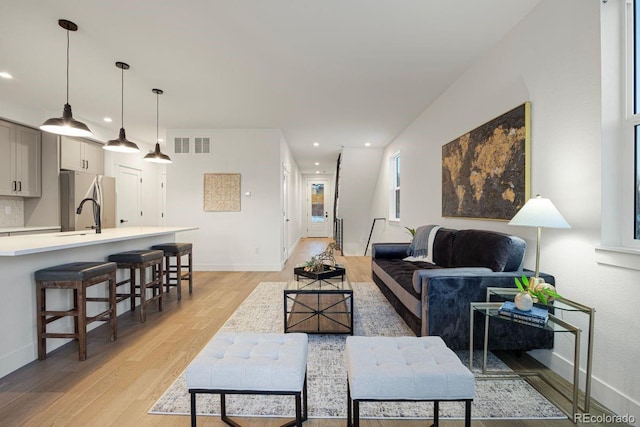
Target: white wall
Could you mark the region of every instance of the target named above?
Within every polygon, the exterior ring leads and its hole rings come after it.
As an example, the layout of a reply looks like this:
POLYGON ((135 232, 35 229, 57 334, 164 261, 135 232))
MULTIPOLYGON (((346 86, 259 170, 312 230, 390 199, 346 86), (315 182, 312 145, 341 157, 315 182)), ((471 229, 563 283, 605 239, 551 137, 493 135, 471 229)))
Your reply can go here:
MULTIPOLYGON (((387 225, 379 241, 408 241, 404 228, 433 222, 454 228, 480 228, 512 233, 525 238, 530 248, 535 248, 535 230, 509 226, 503 222, 442 218, 441 213, 441 146, 525 101, 532 101, 532 194, 539 193, 551 199, 572 226, 571 230, 544 229, 542 239, 541 270, 555 275, 560 293, 566 297, 596 308, 595 351, 594 355, 592 395, 618 414, 631 414, 640 421, 640 371, 636 369, 637 357, 640 353, 640 330, 635 326, 636 298, 640 272, 601 265, 595 261, 594 248, 600 244, 601 216, 601 55, 600 48, 600 2, 577 0, 554 1, 545 0, 496 46, 486 54, 459 79, 385 150, 370 216, 386 216, 388 203, 388 167, 385 160, 398 149, 401 153, 401 223, 387 225)), ((571 376, 572 342, 568 336, 558 334, 553 352, 535 352, 536 357, 567 378, 571 376)), ((535 262, 535 249, 527 251, 525 266, 532 269, 535 262)))
POLYGON ((182 130, 171 129, 167 131, 168 153, 174 162, 166 167, 167 179, 167 225, 191 225, 200 227, 198 231, 183 233, 182 238, 194 244, 194 269, 204 271, 279 271, 282 263, 282 200, 282 164, 284 160, 281 151, 282 134, 279 130, 267 129, 240 130, 234 129, 216 129, 182 130), (241 173, 241 212, 204 212, 203 207, 203 185, 205 173, 241 173), (209 137, 211 142, 211 154, 173 154, 174 137, 189 137, 192 142, 194 137, 209 137), (245 196, 245 192, 251 192, 251 197, 245 196))
MULTIPOLYGON (((377 175, 380 168, 383 150, 375 148, 354 148, 344 147, 342 153, 340 175, 340 183, 338 207, 338 216, 343 218, 344 241, 343 250, 345 255, 363 256, 370 231, 373 218, 370 214, 377 175)), ((376 223, 376 229, 383 227, 383 222, 376 223)), ((388 212, 375 216, 388 217, 388 212)))

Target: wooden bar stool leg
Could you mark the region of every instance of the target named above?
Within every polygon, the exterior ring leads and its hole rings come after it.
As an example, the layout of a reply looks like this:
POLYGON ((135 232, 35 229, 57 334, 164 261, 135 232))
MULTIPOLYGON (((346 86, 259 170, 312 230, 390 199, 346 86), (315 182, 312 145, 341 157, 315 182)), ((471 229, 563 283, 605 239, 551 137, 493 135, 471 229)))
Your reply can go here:
POLYGON ((189 252, 188 254, 188 258, 189 284, 189 291, 190 295, 192 293, 193 281, 193 277, 192 264, 193 266, 192 259, 192 252, 189 252))
POLYGON ((141 308, 140 315, 141 322, 146 322, 146 272, 144 267, 139 268, 140 274, 140 282, 139 286, 140 290, 140 304, 141 308))
POLYGON ((162 311, 162 303, 163 295, 162 297, 163 289, 163 265, 161 260, 157 265, 154 266, 154 271, 156 268, 159 270, 157 276, 157 281, 156 285, 158 289, 159 301, 159 311, 162 311))
POLYGON ((36 281, 36 288, 37 286, 36 293, 37 305, 39 312, 37 318, 38 344, 38 359, 43 361, 46 357, 46 313, 45 315, 46 307, 46 290, 40 281, 36 281))
MULTIPOLYGON (((77 312, 78 312, 80 303, 79 305, 80 300, 78 294, 78 289, 74 287, 73 292, 73 304, 74 302, 73 310, 77 312)), ((74 340, 77 341, 79 340, 79 319, 78 315, 73 317, 74 331, 75 336, 74 340)))
POLYGON ((176 264, 177 293, 178 300, 181 300, 181 287, 182 273, 181 256, 179 252, 177 255, 176 253, 176 258, 177 266, 176 264))
POLYGON ((87 354, 87 333, 86 300, 85 290, 83 282, 75 282, 77 299, 75 303, 77 308, 76 313, 78 328, 77 335, 79 351, 79 360, 86 360, 87 354))
POLYGON ((165 268, 164 272, 165 276, 165 291, 168 293, 170 290, 170 256, 166 256, 164 257, 165 261, 165 268))
POLYGON ((136 294, 135 290, 136 288, 135 273, 135 269, 131 268, 130 269, 130 276, 129 280, 130 290, 130 311, 135 311, 135 302, 136 294))
POLYGON ((116 292, 117 294, 116 285, 117 281, 115 271, 110 277, 108 282, 109 290, 109 299, 110 313, 109 317, 111 334, 111 341, 115 341, 117 338, 117 302, 116 292))

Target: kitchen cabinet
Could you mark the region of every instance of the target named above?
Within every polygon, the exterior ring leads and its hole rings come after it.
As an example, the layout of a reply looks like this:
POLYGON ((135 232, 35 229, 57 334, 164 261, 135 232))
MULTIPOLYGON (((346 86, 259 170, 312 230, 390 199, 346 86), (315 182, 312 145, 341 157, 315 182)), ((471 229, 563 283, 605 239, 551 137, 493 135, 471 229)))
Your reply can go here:
POLYGON ((104 156, 101 144, 77 138, 61 136, 60 168, 64 169, 97 174, 104 174, 104 156))
POLYGON ((41 131, 34 129, 0 120, 0 151, 1 155, 0 160, 0 195, 28 197, 41 197, 41 131))

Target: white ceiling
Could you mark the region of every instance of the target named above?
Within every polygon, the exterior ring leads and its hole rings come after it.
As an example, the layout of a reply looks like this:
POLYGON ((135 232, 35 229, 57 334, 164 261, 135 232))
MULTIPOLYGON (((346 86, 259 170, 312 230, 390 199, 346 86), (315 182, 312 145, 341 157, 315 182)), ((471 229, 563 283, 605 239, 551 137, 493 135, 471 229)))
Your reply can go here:
POLYGON ((332 171, 340 146, 361 147, 368 141, 374 147, 384 147, 436 99, 471 64, 512 29, 540 0, 171 0, 2 0, 0 6, 2 41, 0 47, 0 70, 12 73, 14 80, 0 79, 1 102, 42 112, 42 120, 61 115, 65 97, 65 66, 66 32, 56 23, 61 17, 77 23, 79 31, 70 33, 70 100, 74 116, 108 139, 116 138, 120 125, 121 71, 115 67, 115 61, 124 61, 132 67, 125 72, 124 123, 129 140, 154 143, 156 135, 156 97, 151 88, 161 88, 166 93, 160 97, 160 133, 165 129, 230 128, 281 128, 302 172, 332 171), (114 118, 113 124, 103 123, 105 115, 114 118))

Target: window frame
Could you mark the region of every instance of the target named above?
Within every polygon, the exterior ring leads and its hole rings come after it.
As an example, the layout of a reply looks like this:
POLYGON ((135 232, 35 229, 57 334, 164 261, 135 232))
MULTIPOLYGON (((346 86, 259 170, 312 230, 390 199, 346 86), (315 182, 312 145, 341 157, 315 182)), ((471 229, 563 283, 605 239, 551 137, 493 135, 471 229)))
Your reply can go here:
POLYGON ((401 161, 400 152, 398 151, 389 156, 389 168, 390 172, 389 189, 389 221, 399 222, 401 219, 401 208, 400 204, 401 192, 401 181, 400 177, 401 171, 401 161))
POLYGON ((636 200, 638 192, 637 183, 640 179, 640 162, 637 158, 640 154, 640 96, 637 100, 636 90, 640 90, 640 72, 636 73, 636 69, 640 66, 640 34, 636 34, 640 27, 640 20, 636 23, 636 8, 640 8, 640 0, 633 0, 625 5, 625 45, 624 49, 625 67, 623 106, 624 115, 623 120, 624 129, 622 134, 624 139, 622 146, 623 159, 632 159, 628 161, 623 160, 622 191, 622 225, 620 242, 623 247, 636 249, 640 249, 640 236, 636 239, 636 222, 638 222, 636 212, 640 213, 640 206, 636 206, 636 200))

